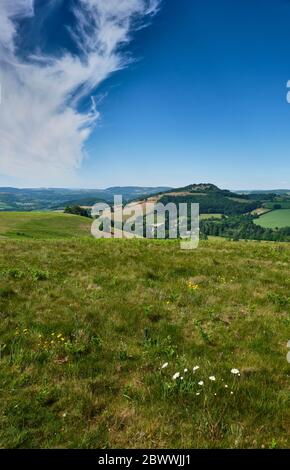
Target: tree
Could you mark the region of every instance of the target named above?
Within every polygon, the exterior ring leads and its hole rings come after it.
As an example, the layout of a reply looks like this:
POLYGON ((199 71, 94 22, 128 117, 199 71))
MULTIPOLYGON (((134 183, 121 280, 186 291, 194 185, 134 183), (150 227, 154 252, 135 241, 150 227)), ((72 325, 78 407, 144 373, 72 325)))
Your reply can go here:
POLYGON ((69 214, 81 216, 90 218, 91 216, 89 210, 83 208, 77 205, 73 205, 75 206, 69 206, 65 208, 64 213, 69 214))

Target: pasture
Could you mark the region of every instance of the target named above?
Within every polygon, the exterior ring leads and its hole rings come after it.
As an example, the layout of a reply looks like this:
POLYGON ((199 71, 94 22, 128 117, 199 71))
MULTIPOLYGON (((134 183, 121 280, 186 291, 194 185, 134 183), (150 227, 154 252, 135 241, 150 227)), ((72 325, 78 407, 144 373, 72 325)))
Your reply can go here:
POLYGON ((55 212, 2 212, 0 215, 0 237, 10 238, 9 237, 26 239, 25 238, 47 239, 52 238, 67 238, 83 236, 90 236, 90 232, 91 220, 83 217, 55 212))
MULTIPOLYGON (((289 315, 290 307, 289 244, 249 242, 202 241, 198 250, 183 252, 176 241, 116 240, 96 240, 87 238, 34 240, 24 237, 12 238, 0 239, 0 447, 25 448, 197 448, 201 447, 228 448, 264 448, 290 447, 289 365, 286 360, 290 324, 289 315)), ((66 234, 59 216, 59 234, 66 234)), ((4 234, 14 230, 8 220, 4 234)), ((42 235, 39 228, 34 234, 42 235)))
POLYGON ((264 214, 258 218, 259 219, 254 220, 255 224, 259 225, 265 228, 269 228, 273 229, 286 227, 290 227, 290 209, 277 209, 279 210, 274 210, 265 214, 264 214))

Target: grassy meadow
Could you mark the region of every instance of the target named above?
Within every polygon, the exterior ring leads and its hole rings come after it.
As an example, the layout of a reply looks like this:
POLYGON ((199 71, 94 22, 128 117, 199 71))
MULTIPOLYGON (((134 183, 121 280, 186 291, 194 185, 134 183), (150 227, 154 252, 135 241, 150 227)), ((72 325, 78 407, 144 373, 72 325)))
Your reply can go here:
POLYGON ((290 225, 290 209, 278 209, 266 213, 260 216, 259 218, 254 220, 254 223, 261 226, 265 228, 269 228, 274 229, 278 228, 289 227, 290 225))
POLYGON ((74 237, 90 235, 90 231, 91 223, 90 219, 83 217, 67 214, 60 212, 2 212, 0 215, 0 238, 2 237, 48 239, 74 237))
POLYGON ((34 223, 35 239, 7 236, 13 230, 8 223, 0 242, 0 447, 19 448, 229 448, 267 448, 290 447, 289 365, 286 360, 287 342, 290 337, 290 305, 289 244, 249 242, 202 241, 198 250, 187 252, 180 250, 178 241, 118 240, 95 240, 88 237, 42 239, 42 231, 34 223))

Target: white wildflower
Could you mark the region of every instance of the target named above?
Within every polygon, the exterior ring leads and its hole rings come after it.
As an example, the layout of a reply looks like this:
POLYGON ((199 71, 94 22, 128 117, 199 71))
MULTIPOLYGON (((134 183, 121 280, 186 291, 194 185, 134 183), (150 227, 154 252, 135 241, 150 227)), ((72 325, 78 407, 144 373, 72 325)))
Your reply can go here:
POLYGON ((162 369, 167 368, 169 364, 167 363, 169 362, 167 362, 163 364, 161 368, 162 369))
POLYGON ((200 367, 198 366, 194 366, 193 368, 193 372, 197 371, 200 367))
POLYGON ((173 375, 172 379, 173 377, 173 380, 175 380, 180 377, 180 373, 178 372, 177 372, 173 375))
POLYGON ((197 391, 196 396, 199 396, 200 394, 200 392, 198 392, 197 391))
POLYGON ((228 385, 226 383, 225 388, 228 388, 228 385))
POLYGON ((188 371, 188 369, 186 367, 184 370, 184 373, 187 373, 188 371))
POLYGON ((217 381, 216 380, 215 376, 211 376, 210 375, 209 380, 213 381, 217 381))
POLYGON ((236 375, 240 374, 240 372, 237 368, 233 368, 232 370, 231 368, 231 373, 235 375, 236 375))
POLYGON ((198 384, 199 386, 203 386, 204 385, 204 381, 199 381, 198 384))

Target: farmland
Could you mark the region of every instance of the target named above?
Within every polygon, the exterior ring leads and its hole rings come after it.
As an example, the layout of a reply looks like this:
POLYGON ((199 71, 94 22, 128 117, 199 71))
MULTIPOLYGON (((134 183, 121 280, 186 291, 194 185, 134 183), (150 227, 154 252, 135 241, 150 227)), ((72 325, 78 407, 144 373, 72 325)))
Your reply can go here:
POLYGON ((265 228, 269 228, 273 229, 286 227, 290 227, 290 209, 277 209, 279 210, 274 210, 265 214, 264 214, 257 219, 255 221, 256 224, 261 226, 265 228))

